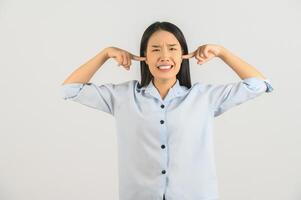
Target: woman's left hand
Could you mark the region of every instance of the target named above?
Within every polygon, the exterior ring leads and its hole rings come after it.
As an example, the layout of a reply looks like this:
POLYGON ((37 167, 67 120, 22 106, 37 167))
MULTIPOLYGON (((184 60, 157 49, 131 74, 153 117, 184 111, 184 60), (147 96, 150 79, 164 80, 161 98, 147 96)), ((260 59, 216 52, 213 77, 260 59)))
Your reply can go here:
POLYGON ((193 52, 186 55, 182 55, 182 59, 188 59, 194 57, 198 60, 197 64, 202 64, 208 61, 214 57, 218 57, 222 54, 221 53, 223 47, 219 45, 211 44, 206 44, 199 47, 193 52))

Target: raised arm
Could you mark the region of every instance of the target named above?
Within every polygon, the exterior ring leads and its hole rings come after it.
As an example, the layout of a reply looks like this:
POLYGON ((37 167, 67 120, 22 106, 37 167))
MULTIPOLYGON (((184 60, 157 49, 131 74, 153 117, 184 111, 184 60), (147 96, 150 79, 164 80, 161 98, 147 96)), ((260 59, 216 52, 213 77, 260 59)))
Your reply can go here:
POLYGON ((109 57, 107 53, 107 48, 105 48, 95 56, 82 65, 74 71, 69 76, 62 84, 62 85, 70 83, 85 83, 89 82, 92 77, 96 72, 106 61, 109 57))
POLYGON ((211 44, 207 44, 199 47, 194 51, 186 55, 182 55, 182 59, 188 59, 194 57, 198 60, 197 64, 203 64, 213 58, 218 57, 222 59, 227 65, 231 67, 242 80, 238 82, 233 82, 225 84, 217 84, 219 85, 208 84, 209 92, 209 97, 212 107, 214 111, 214 116, 216 117, 233 107, 256 97, 257 97, 265 92, 272 92, 273 88, 269 79, 264 76, 254 67, 244 61, 220 45, 211 44))
POLYGON ((232 68, 241 79, 244 79, 252 77, 257 77, 263 79, 268 79, 260 73, 257 69, 246 62, 225 48, 221 46, 220 47, 220 52, 218 55, 218 57, 222 59, 228 66, 232 68))
POLYGON ((259 78, 265 80, 269 80, 264 76, 254 67, 247 63, 237 56, 235 55, 224 47, 220 45, 212 44, 206 44, 199 47, 194 51, 186 55, 182 55, 183 60, 184 59, 188 59, 194 57, 198 60, 197 64, 203 64, 208 61, 215 57, 219 57, 220 58, 229 66, 234 70, 241 79, 244 79, 254 77, 259 78))
POLYGON ((61 85, 61 90, 60 90, 62 98, 66 100, 72 100, 79 103, 108 113, 114 115, 115 108, 119 97, 119 93, 122 89, 122 84, 107 83, 97 84, 89 82, 91 78, 95 73, 104 63, 107 59, 111 58, 115 59, 118 63, 118 65, 128 70, 130 69, 131 59, 138 61, 142 61, 146 58, 136 56, 122 49, 115 47, 107 47, 74 71, 61 85))
POLYGON ((109 58, 113 58, 114 59, 118 62, 118 66, 122 66, 124 68, 128 70, 130 70, 131 62, 131 60, 140 61, 144 61, 147 59, 144 57, 140 57, 133 54, 125 50, 115 47, 109 47, 105 48, 95 56, 82 65, 73 72, 71 74, 62 84, 62 85, 70 83, 85 83, 89 82, 92 77, 96 72, 109 58))

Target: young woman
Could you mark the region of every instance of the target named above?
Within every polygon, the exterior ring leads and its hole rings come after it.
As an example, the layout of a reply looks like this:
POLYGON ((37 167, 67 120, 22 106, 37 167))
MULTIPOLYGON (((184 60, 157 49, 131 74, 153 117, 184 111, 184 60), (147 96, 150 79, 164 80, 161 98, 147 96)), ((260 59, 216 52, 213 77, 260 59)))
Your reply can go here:
POLYGON ((116 123, 118 143, 119 175, 119 200, 160 200, 164 199, 173 200, 215 200, 219 199, 218 190, 218 185, 215 167, 213 140, 213 119, 233 107, 256 97, 266 92, 271 92, 273 89, 269 80, 253 67, 220 45, 210 44, 203 45, 189 54, 184 36, 180 29, 172 23, 166 22, 155 22, 146 29, 142 37, 140 49, 140 57, 115 47, 107 47, 86 63, 74 71, 64 82, 62 86, 62 97, 102 111, 114 116, 116 123), (189 58, 195 58, 200 65, 216 57, 222 59, 242 80, 238 82, 216 85, 197 82, 191 85, 189 66, 189 58), (141 81, 131 80, 119 84, 107 83, 98 85, 89 82, 94 73, 110 58, 114 59, 128 71, 133 61, 140 61, 141 81))

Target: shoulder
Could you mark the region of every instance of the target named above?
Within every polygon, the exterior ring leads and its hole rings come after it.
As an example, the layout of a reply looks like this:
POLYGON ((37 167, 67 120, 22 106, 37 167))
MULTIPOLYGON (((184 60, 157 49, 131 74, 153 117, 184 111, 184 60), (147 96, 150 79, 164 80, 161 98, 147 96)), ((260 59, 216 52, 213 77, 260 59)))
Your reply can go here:
POLYGON ((137 84, 139 84, 138 80, 127 80, 129 81, 125 81, 117 83, 110 83, 102 84, 106 86, 115 92, 118 93, 122 94, 127 93, 131 91, 137 87, 137 84))
POLYGON ((127 80, 129 81, 125 81, 118 83, 113 84, 116 88, 125 90, 128 89, 136 87, 137 84, 139 83, 138 80, 127 80))
POLYGON ((203 93, 209 91, 212 87, 213 89, 214 84, 208 83, 206 83, 202 81, 198 81, 194 83, 191 88, 196 89, 194 90, 199 90, 197 91, 203 93))
POLYGON ((117 83, 105 83, 99 84, 91 83, 87 83, 87 85, 95 85, 101 87, 99 86, 104 86, 109 87, 113 89, 117 89, 122 90, 132 87, 134 87, 138 81, 136 80, 127 80, 129 81, 125 81, 117 83))

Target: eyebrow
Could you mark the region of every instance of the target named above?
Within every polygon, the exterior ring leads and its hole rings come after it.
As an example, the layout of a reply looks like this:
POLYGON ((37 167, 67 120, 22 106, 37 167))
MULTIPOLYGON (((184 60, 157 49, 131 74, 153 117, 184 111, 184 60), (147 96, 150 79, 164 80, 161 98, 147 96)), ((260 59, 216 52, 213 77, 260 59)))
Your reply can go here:
MULTIPOLYGON (((176 46, 178 44, 168 44, 168 46, 176 46)), ((160 47, 160 45, 152 45, 152 47, 160 47)))

